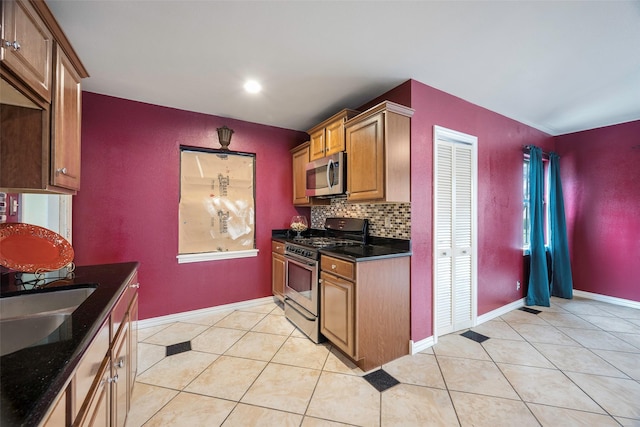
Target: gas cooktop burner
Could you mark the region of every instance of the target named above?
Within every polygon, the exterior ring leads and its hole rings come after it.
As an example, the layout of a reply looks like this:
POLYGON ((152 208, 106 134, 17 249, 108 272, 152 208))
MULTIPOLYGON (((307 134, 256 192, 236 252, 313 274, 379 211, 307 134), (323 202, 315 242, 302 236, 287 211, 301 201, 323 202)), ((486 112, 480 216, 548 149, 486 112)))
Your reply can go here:
POLYGON ((338 246, 354 245, 359 243, 359 242, 352 240, 331 238, 327 237, 307 237, 309 238, 294 239, 292 243, 319 248, 338 246))

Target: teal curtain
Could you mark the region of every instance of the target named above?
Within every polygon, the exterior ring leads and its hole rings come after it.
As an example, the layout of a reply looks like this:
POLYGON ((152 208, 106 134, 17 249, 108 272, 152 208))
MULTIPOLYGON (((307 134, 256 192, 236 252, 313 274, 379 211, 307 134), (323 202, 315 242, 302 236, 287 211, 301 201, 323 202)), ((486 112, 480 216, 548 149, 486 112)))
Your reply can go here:
POLYGON ((552 260, 552 264, 551 295, 569 299, 573 296, 573 288, 572 275, 569 254, 563 196, 559 166, 559 156, 553 152, 549 154, 550 164, 550 198, 549 203, 551 252, 552 260))
POLYGON ((526 305, 550 306, 550 293, 544 237, 544 209, 543 205, 544 183, 544 172, 542 160, 542 152, 540 148, 534 146, 530 147, 529 172, 529 181, 530 219, 531 223, 530 232, 530 270, 527 295, 526 300, 526 305))

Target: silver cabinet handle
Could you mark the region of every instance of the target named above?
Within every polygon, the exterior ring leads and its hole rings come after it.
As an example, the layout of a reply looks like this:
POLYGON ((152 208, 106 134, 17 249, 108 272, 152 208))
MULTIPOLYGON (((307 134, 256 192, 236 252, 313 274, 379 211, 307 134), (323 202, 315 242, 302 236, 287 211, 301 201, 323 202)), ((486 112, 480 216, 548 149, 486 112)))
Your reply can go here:
POLYGON ((21 47, 18 41, 11 42, 7 40, 4 44, 5 44, 5 47, 9 48, 13 48, 14 51, 19 51, 21 47))
POLYGON ((334 270, 338 267, 334 264, 332 264, 331 267, 332 270, 334 270))
POLYGON ((138 283, 134 283, 136 284, 131 284, 130 287, 133 288, 139 288, 140 286, 140 284, 138 283))
POLYGON ((107 382, 112 383, 117 383, 119 378, 119 377, 117 374, 113 377, 111 377, 107 379, 107 382))
POLYGON ((61 168, 60 168, 55 171, 59 174, 61 174, 66 175, 67 173, 67 168, 65 167, 61 168))
POLYGON ((118 362, 114 364, 114 367, 118 369, 123 368, 124 366, 124 358, 121 358, 118 362))

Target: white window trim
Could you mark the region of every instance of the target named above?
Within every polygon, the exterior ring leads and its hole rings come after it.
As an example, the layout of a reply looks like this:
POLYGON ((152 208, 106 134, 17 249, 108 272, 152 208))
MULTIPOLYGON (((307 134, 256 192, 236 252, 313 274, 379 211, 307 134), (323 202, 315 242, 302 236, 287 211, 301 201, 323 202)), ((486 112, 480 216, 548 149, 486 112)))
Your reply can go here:
POLYGON ((259 252, 259 249, 250 249, 252 250, 219 252, 213 252, 190 254, 181 254, 177 256, 178 264, 210 261, 234 259, 240 258, 257 257, 259 252))

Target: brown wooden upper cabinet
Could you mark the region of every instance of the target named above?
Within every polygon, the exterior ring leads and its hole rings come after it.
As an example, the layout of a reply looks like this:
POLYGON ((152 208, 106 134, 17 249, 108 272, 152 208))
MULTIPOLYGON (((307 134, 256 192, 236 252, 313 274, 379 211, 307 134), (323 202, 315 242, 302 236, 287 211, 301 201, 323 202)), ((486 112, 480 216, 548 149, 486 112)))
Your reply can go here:
POLYGON ((410 159, 410 120, 415 110, 398 104, 387 101, 375 106, 345 123, 345 133, 347 160, 347 201, 410 202, 410 174, 411 170, 410 159))
POLYGON ((53 37, 46 24, 36 11, 33 5, 26 1, 11 0, 2 2, 2 46, 0 57, 3 66, 9 69, 43 99, 47 102, 51 102, 52 59, 53 37))
POLYGON ((0 54, 0 164, 0 191, 75 194, 80 186, 81 92, 80 82, 88 73, 43 0, 2 0, 2 12, 0 54))
POLYGON ((300 145, 291 150, 292 156, 293 184, 293 204, 299 206, 308 205, 310 202, 310 198, 306 196, 305 192, 306 188, 306 165, 309 161, 310 142, 305 143, 300 145))
POLYGON ((310 142, 308 141, 290 150, 292 154, 293 188, 293 205, 298 206, 303 206, 326 205, 330 204, 330 200, 328 199, 306 196, 306 166, 309 161, 310 153, 310 142))
POLYGON ((54 99, 52 111, 51 172, 51 181, 53 185, 77 191, 80 187, 80 160, 81 138, 81 79, 68 58, 60 48, 56 45, 55 86, 54 99))
POLYGON ((317 125, 308 131, 310 138, 310 161, 318 159, 341 151, 345 151, 345 142, 344 127, 345 121, 360 113, 356 110, 344 109, 321 123, 317 125))

